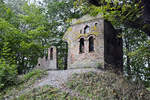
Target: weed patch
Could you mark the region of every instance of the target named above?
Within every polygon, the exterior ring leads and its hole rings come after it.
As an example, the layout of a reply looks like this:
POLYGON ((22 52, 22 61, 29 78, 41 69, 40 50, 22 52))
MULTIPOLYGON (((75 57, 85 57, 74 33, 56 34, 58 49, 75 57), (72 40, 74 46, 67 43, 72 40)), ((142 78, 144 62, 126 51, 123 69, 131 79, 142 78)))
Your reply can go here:
POLYGON ((123 76, 119 76, 113 73, 107 72, 101 73, 91 72, 87 72, 89 73, 77 74, 72 76, 66 84, 66 86, 76 92, 80 93, 81 95, 90 99, 99 100, 150 100, 150 92, 146 90, 142 84, 140 83, 136 83, 126 80, 123 76))
POLYGON ((16 85, 14 85, 10 87, 9 87, 3 91, 1 92, 0 93, 0 99, 3 99, 12 97, 12 98, 17 96, 17 94, 18 96, 20 92, 25 90, 26 89, 30 88, 30 86, 31 88, 33 84, 38 80, 47 75, 46 71, 44 71, 36 69, 37 70, 34 70, 24 75, 18 77, 18 83, 17 81, 16 85))
POLYGON ((78 99, 77 98, 77 97, 70 96, 69 93, 63 92, 56 88, 54 88, 50 86, 46 85, 48 86, 44 86, 39 88, 34 89, 27 93, 22 95, 17 98, 13 99, 16 100, 80 100, 78 99))

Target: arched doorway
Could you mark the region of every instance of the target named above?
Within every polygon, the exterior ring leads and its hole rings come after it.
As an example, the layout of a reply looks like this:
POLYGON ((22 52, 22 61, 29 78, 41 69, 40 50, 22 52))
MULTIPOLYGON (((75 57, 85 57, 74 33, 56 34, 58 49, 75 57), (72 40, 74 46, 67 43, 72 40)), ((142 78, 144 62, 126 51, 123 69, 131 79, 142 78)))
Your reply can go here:
POLYGON ((89 52, 93 52, 94 50, 94 39, 92 35, 89 39, 89 52))
POLYGON ((84 53, 84 38, 81 38, 80 40, 79 53, 84 53))

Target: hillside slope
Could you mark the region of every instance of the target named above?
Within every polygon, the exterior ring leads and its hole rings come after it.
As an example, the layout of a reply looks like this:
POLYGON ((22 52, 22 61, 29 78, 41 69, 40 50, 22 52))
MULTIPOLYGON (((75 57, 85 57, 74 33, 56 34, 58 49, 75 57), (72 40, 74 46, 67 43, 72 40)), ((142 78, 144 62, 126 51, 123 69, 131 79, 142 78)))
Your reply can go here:
POLYGON ((139 82, 132 82, 128 80, 126 80, 123 76, 119 76, 113 73, 109 72, 100 73, 96 72, 87 72, 89 73, 78 74, 74 74, 69 80, 66 84, 66 86, 74 91, 78 92, 81 95, 85 97, 85 99, 102 100, 150 100, 150 92, 144 88, 144 86, 139 82))
POLYGON ((0 96, 0 100, 85 100, 89 99, 96 100, 150 100, 150 92, 144 88, 144 86, 139 82, 135 83, 127 80, 123 77, 110 72, 105 72, 97 69, 93 70, 89 69, 85 69, 85 71, 77 69, 78 70, 73 69, 75 70, 61 71, 52 71, 44 72, 37 70, 36 72, 36 70, 27 74, 22 77, 23 81, 23 82, 15 86, 9 88, 4 91, 0 96), (63 83, 62 84, 58 84, 56 83, 60 81, 60 75, 61 77, 62 73, 66 76, 68 81, 66 81, 66 77, 63 83), (60 73, 56 78, 58 77, 59 79, 53 80, 54 76, 53 74, 57 74, 60 73), (53 83, 53 81, 57 81, 55 83, 58 85, 51 84, 51 82, 53 83))

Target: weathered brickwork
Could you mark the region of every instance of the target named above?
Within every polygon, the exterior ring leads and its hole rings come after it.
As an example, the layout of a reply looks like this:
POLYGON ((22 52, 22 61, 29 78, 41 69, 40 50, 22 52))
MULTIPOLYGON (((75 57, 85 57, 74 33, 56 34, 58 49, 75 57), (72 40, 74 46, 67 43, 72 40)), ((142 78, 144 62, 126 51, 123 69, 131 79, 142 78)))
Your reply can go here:
MULTIPOLYGON (((66 68, 65 69, 77 68, 94 67, 100 67, 106 69, 113 69, 117 71, 123 71, 123 47, 122 38, 117 36, 120 34, 115 30, 111 23, 105 20, 100 16, 92 17, 88 15, 86 15, 79 19, 74 19, 72 22, 72 24, 68 29, 65 34, 63 38, 64 41, 68 43, 68 56, 64 55, 64 59, 65 58, 68 60, 63 63, 66 64, 66 68)), ((57 63, 57 54, 56 47, 53 46, 49 48, 48 53, 48 57, 40 58, 39 57, 37 67, 41 69, 56 69, 58 68, 57 63)))
POLYGON ((68 68, 76 68, 93 67, 98 67, 100 64, 103 68, 104 64, 104 21, 100 16, 94 17, 92 17, 88 15, 85 16, 77 20, 73 20, 71 27, 68 29, 63 38, 64 40, 68 42, 68 68))
POLYGON ((43 56, 45 57, 41 58, 39 58, 38 61, 37 68, 46 70, 49 69, 56 70, 57 68, 57 51, 56 47, 52 46, 48 49, 48 57, 43 56))

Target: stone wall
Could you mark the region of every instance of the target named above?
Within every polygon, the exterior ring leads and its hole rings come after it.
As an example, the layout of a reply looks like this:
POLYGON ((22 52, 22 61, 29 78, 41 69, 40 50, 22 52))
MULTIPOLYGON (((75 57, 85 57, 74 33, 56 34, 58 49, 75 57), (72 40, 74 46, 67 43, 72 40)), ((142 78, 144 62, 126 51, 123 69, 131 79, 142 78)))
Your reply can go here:
POLYGON ((68 68, 77 68, 94 67, 98 67, 100 64, 102 68, 103 66, 104 68, 104 20, 102 18, 98 17, 92 17, 92 18, 89 16, 84 16, 84 17, 74 21, 73 22, 72 26, 70 27, 64 36, 64 41, 65 39, 68 43, 68 68), (89 38, 92 37, 94 38, 94 51, 90 52, 89 51, 89 38), (83 38, 84 40, 84 52, 82 53, 80 53, 80 39, 83 38), (86 33, 84 33, 84 30, 87 25, 89 27, 89 31, 86 33))
POLYGON ((44 56, 43 58, 39 58, 38 61, 38 63, 36 67, 40 69, 46 70, 50 69, 51 70, 56 70, 57 68, 57 50, 55 46, 51 46, 48 50, 48 56, 46 57, 44 56))

